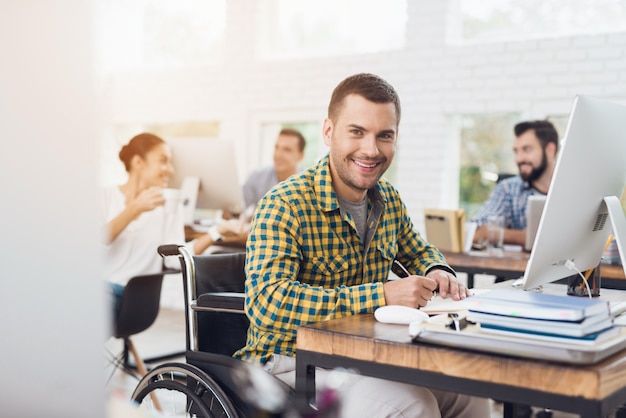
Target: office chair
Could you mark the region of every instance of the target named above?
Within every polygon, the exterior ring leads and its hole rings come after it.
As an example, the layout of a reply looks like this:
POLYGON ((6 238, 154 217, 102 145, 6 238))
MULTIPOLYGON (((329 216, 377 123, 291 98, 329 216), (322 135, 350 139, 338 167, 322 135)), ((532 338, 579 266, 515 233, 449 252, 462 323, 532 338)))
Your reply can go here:
MULTIPOLYGON (((122 295, 119 310, 112 323, 112 336, 123 340, 124 346, 122 353, 116 356, 111 354, 111 362, 118 368, 131 375, 139 378, 147 374, 147 369, 143 360, 137 351, 131 339, 132 336, 145 330, 153 324, 159 312, 162 284, 164 273, 138 276, 131 278, 125 287, 122 295), (129 366, 128 357, 130 351, 140 376, 136 375, 129 366)), ((160 406, 155 398, 155 407, 160 410, 160 406)), ((111 374, 112 377, 115 367, 111 374)))
POLYGON ((496 183, 498 183, 505 179, 515 176, 515 174, 502 172, 504 173, 498 173, 496 183))

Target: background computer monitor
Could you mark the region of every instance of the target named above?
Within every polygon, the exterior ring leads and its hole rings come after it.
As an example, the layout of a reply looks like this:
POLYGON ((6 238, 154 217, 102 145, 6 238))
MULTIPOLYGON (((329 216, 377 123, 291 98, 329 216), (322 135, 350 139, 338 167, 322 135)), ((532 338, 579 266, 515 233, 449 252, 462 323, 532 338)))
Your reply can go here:
POLYGON ((524 276, 522 288, 529 289, 585 271, 598 265, 611 231, 615 233, 622 263, 626 267, 624 249, 626 234, 626 220, 619 200, 626 182, 626 107, 614 103, 579 95, 574 102, 537 233, 524 276), (568 260, 575 266, 575 271, 567 268, 568 260), (608 209, 604 201, 606 196, 611 196, 608 209))
MULTIPOLYGON (((174 168, 174 173, 169 182, 169 187, 181 189, 186 181, 186 187, 183 193, 186 205, 192 205, 195 200, 195 207, 187 209, 198 214, 197 209, 214 210, 225 209, 235 213, 241 212, 244 208, 243 194, 239 178, 234 145, 232 141, 218 138, 184 137, 166 139, 172 151, 172 161, 174 168), (199 178, 193 190, 188 190, 190 184, 194 187, 194 182, 189 183, 188 179, 199 178), (197 190, 197 199, 194 199, 194 194, 197 190)), ((186 222, 189 223, 189 219, 186 215, 186 222)))

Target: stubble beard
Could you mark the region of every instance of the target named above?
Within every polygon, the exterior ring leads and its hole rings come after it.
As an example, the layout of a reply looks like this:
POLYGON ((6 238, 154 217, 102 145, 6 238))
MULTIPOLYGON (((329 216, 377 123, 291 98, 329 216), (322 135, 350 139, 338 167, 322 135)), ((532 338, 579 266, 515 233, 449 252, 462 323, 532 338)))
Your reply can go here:
MULTIPOLYGON (((334 163, 335 170, 337 175, 342 182, 349 187, 355 190, 366 191, 374 187, 378 182, 388 167, 383 170, 374 178, 364 178, 352 173, 351 166, 355 164, 350 156, 347 156, 343 158, 337 156, 331 153, 331 159, 334 163), (340 164, 336 164, 338 160, 340 164)), ((384 165, 384 161, 379 163, 384 165)))

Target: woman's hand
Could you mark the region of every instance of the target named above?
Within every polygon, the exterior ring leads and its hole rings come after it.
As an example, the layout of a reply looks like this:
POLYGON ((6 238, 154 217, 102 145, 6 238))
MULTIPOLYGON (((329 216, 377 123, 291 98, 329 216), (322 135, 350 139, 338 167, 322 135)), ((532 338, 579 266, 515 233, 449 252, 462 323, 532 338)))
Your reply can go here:
POLYGON ((164 204, 165 200, 162 193, 162 189, 157 187, 152 187, 142 191, 132 199, 127 199, 125 209, 107 224, 107 243, 113 242, 131 222, 140 216, 144 212, 150 211, 164 204))
POLYGON ((135 218, 139 216, 141 213, 153 210, 157 207, 164 205, 165 201, 163 194, 162 189, 157 187, 151 187, 142 191, 134 198, 126 203, 127 208, 131 210, 135 218))
POLYGON ((217 228, 221 235, 226 237, 231 236, 236 236, 247 235, 250 227, 250 223, 240 221, 239 219, 232 219, 230 220, 224 221, 218 224, 217 228))

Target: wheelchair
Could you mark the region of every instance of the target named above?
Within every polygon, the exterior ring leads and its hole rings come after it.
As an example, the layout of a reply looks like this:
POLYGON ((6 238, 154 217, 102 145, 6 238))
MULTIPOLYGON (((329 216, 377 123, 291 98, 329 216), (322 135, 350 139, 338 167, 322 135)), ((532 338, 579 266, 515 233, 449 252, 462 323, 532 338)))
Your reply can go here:
POLYGON ((142 408, 160 411, 158 416, 215 417, 302 417, 297 408, 293 389, 280 380, 258 366, 233 358, 231 354, 245 345, 247 330, 249 322, 243 311, 244 299, 244 274, 245 253, 214 254, 193 256, 184 246, 167 245, 158 247, 160 256, 179 256, 184 285, 186 334, 185 363, 168 362, 155 367, 140 380, 131 396, 131 400, 142 408), (153 399, 156 395, 159 404, 154 405, 153 399))

